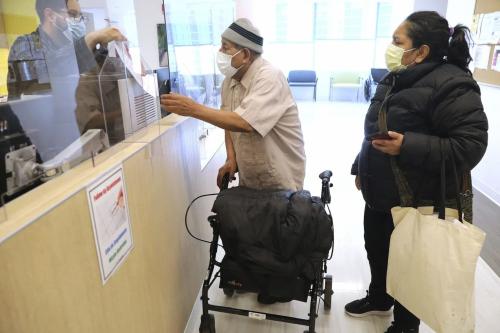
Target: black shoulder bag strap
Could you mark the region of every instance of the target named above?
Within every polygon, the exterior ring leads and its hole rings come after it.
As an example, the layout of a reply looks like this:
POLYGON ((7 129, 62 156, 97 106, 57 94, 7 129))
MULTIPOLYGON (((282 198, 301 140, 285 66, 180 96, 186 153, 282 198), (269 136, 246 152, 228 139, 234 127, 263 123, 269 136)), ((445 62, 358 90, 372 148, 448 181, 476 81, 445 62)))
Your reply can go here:
MULTIPOLYGON (((400 205, 403 207, 413 207, 418 204, 415 202, 412 190, 407 180, 402 171, 397 164, 396 157, 392 156, 390 158, 391 168, 395 177, 395 181, 398 189, 400 200, 400 205)), ((378 115, 378 125, 380 131, 388 131, 387 120, 387 103, 395 84, 395 78, 393 77, 391 86, 387 92, 379 110, 378 115)))

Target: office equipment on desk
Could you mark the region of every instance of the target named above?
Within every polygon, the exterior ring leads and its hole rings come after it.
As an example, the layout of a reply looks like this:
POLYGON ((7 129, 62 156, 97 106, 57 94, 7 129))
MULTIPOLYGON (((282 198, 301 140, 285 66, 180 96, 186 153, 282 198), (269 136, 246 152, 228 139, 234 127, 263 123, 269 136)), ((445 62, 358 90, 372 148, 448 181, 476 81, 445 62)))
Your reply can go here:
POLYGON ((141 129, 159 120, 160 118, 160 111, 159 102, 156 97, 146 92, 138 82, 132 77, 118 80, 118 85, 122 114, 124 133, 126 138, 141 129))

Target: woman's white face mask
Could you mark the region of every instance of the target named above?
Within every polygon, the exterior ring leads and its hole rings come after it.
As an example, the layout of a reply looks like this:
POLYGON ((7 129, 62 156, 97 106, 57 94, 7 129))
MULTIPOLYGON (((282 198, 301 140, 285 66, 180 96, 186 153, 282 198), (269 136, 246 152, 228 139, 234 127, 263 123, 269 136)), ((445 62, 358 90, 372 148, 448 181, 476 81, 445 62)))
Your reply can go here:
POLYGON ((397 72, 405 69, 408 68, 408 65, 403 65, 402 63, 402 59, 405 53, 416 49, 414 48, 406 50, 391 43, 391 44, 388 45, 385 56, 386 62, 387 67, 389 71, 393 72, 397 72))
POLYGON ((217 55, 217 65, 220 71, 225 77, 230 78, 234 76, 243 65, 238 68, 234 68, 231 63, 233 57, 239 53, 244 49, 241 49, 233 55, 229 55, 219 51, 217 55))

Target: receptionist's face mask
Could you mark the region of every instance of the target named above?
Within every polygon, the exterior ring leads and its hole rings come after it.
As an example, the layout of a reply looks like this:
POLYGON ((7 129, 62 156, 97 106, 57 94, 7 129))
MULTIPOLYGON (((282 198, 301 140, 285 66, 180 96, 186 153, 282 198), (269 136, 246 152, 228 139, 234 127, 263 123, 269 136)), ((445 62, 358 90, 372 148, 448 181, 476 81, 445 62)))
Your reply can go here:
POLYGON ((386 62, 387 67, 389 71, 393 72, 397 72, 406 69, 410 65, 403 65, 402 60, 405 53, 415 50, 415 48, 410 49, 406 50, 391 43, 388 45, 385 56, 386 62))
POLYGON ((86 28, 84 20, 76 20, 73 18, 66 17, 65 19, 61 14, 56 14, 55 18, 52 21, 53 25, 70 41, 75 41, 85 36, 86 32, 86 28))
POLYGON ((220 51, 218 52, 217 57, 217 64, 220 71, 225 77, 230 78, 234 76, 243 65, 238 68, 234 68, 231 63, 233 57, 237 55, 238 53, 242 51, 242 49, 241 49, 233 55, 229 55, 220 51))
POLYGON ((85 36, 86 32, 86 26, 84 21, 83 20, 79 21, 74 20, 76 19, 71 18, 67 18, 66 21, 68 26, 68 30, 69 30, 73 40, 77 40, 80 39, 85 36))

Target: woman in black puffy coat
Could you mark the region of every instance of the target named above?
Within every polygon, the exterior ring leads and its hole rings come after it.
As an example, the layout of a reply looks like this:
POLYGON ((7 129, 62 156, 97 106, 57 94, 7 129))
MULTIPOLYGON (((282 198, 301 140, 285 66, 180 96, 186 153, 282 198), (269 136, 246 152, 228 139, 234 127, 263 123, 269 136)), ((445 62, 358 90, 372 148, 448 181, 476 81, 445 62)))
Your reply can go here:
MULTIPOLYGON (((366 203, 364 216, 365 246, 371 271, 371 283, 366 297, 352 302, 345 306, 346 313, 356 317, 371 315, 390 315, 390 309, 394 304, 394 321, 387 333, 418 332, 419 319, 390 297, 385 290, 389 244, 390 236, 394 227, 390 211, 392 207, 402 205, 433 205, 439 197, 439 183, 442 156, 453 156, 459 176, 460 188, 469 186, 470 171, 480 161, 486 150, 488 125, 480 97, 480 90, 468 68, 471 58, 469 51, 470 30, 462 25, 450 28, 446 19, 435 12, 424 11, 411 14, 394 32, 393 39, 386 52, 386 62, 390 72, 379 85, 365 118, 365 137, 360 151, 352 167, 352 174, 356 176, 356 187, 362 191, 366 203)), ((447 172, 447 200, 456 197, 456 184, 453 172, 447 172)))

